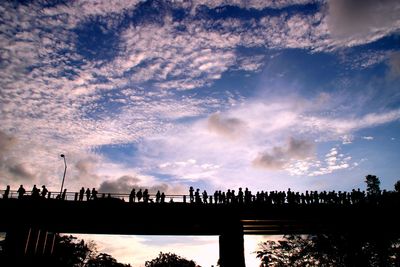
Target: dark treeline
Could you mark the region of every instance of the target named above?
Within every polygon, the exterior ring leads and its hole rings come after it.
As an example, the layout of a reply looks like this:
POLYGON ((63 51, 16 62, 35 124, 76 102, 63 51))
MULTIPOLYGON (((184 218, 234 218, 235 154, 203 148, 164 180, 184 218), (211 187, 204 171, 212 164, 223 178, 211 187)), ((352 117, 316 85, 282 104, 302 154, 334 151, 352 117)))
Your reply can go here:
POLYGON ((259 244, 259 250, 255 253, 261 261, 260 267, 276 267, 287 266, 302 267, 306 266, 339 267, 400 267, 400 240, 399 236, 388 236, 383 233, 377 234, 365 234, 361 235, 352 233, 330 233, 328 234, 306 235, 290 235, 284 236, 280 241, 267 241, 259 244))
MULTIPOLYGON (((400 267, 400 234, 392 232, 388 233, 383 229, 369 229, 369 232, 337 232, 323 233, 311 235, 285 235, 281 240, 275 241, 267 241, 259 244, 259 250, 255 252, 257 256, 261 261, 260 267, 271 267, 292 266, 296 267, 311 266, 360 267, 400 267)), ((366 193, 359 194, 361 201, 378 203, 384 201, 392 201, 394 196, 397 196, 397 202, 400 191, 400 182, 395 183, 395 192, 386 192, 380 190, 380 181, 376 176, 368 175, 365 180, 367 187, 366 193)))
MULTIPOLYGON (((131 267, 131 265, 118 262, 113 256, 105 253, 97 253, 97 245, 92 241, 87 242, 83 239, 79 239, 71 235, 56 235, 54 250, 51 255, 36 256, 31 258, 25 258, 26 262, 20 263, 19 267, 25 266, 58 267, 131 267)), ((156 258, 145 262, 145 267, 201 267, 192 260, 188 260, 173 253, 166 253, 160 252, 156 258)), ((3 255, 0 241, 0 266, 6 262, 5 255, 3 255)))
POLYGON ((92 241, 86 242, 83 240, 79 240, 75 237, 71 235, 57 235, 55 237, 54 249, 50 255, 48 254, 27 256, 20 260, 17 265, 14 261, 10 261, 7 254, 3 253, 3 250, 0 250, 0 266, 14 266, 23 266, 28 267, 32 266, 51 267, 131 267, 131 265, 120 263, 110 255, 105 253, 98 253, 96 244, 92 241))

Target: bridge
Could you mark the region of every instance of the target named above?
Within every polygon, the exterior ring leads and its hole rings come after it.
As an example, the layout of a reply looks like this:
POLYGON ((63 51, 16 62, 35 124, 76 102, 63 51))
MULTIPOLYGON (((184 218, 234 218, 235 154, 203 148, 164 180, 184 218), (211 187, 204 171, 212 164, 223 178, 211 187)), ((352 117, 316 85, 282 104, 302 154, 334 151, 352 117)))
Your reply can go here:
POLYGON ((268 203, 194 203, 186 202, 187 196, 175 196, 175 200, 171 203, 163 203, 125 202, 119 198, 99 198, 95 200, 83 201, 40 198, 34 199, 27 197, 23 199, 0 199, 0 209, 2 214, 0 222, 0 230, 7 233, 6 243, 14 259, 23 259, 26 254, 47 253, 51 246, 53 233, 120 234, 129 235, 219 235, 220 255, 220 264, 224 267, 245 267, 243 235, 247 234, 256 235, 305 234, 326 233, 356 233, 360 235, 376 234, 391 236, 399 234, 400 219, 397 215, 400 206, 399 195, 389 201, 369 202, 354 204, 315 203, 306 205, 283 203, 279 205, 272 205, 268 203))

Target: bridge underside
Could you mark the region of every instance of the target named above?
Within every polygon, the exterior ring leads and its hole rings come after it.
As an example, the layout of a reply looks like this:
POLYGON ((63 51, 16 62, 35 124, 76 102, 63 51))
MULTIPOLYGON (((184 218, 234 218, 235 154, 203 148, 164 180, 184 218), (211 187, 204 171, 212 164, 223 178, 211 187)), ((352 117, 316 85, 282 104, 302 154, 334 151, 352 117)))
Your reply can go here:
POLYGON ((101 200, 85 202, 79 202, 56 200, 22 200, 10 199, 0 201, 0 208, 2 215, 0 222, 0 231, 6 232, 15 237, 13 241, 8 241, 22 254, 14 257, 20 257, 26 250, 27 233, 36 235, 35 248, 45 233, 76 233, 99 234, 140 235, 218 235, 220 239, 220 258, 221 266, 230 266, 239 267, 244 266, 243 239, 243 234, 262 235, 307 234, 334 232, 356 232, 361 234, 382 233, 389 235, 399 233, 400 220, 397 215, 399 205, 326 206, 328 205, 302 206, 234 205, 174 203, 155 204, 149 203, 127 203, 116 200, 101 200))

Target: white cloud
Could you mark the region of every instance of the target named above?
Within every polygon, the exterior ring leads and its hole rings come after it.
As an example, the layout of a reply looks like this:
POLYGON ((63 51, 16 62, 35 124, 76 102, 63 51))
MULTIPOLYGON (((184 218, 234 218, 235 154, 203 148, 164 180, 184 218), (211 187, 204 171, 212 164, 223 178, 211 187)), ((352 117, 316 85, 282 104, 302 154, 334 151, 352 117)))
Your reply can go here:
MULTIPOLYGON (((335 115, 316 116, 315 114, 331 114, 324 111, 331 110, 330 105, 337 104, 323 102, 319 105, 312 105, 303 99, 296 98, 264 102, 258 101, 248 101, 218 114, 218 119, 224 118, 230 121, 241 122, 240 125, 246 125, 246 131, 240 131, 240 138, 227 138, 224 130, 218 134, 209 130, 210 119, 214 118, 216 113, 184 127, 171 130, 162 135, 144 139, 143 150, 138 150, 148 168, 154 170, 153 166, 157 166, 159 174, 169 175, 178 179, 208 183, 209 187, 224 188, 244 186, 243 177, 247 177, 245 183, 261 188, 268 186, 274 188, 287 183, 297 183, 288 174, 292 176, 319 176, 329 174, 341 170, 350 169, 354 165, 349 155, 339 152, 339 148, 334 148, 324 155, 316 155, 316 147, 326 142, 336 142, 349 141, 353 135, 359 130, 399 120, 396 111, 376 114, 374 113, 357 116, 335 115), (202 164, 212 164, 219 167, 206 170, 201 168, 202 164), (258 166, 264 168, 254 168, 258 166)), ((229 124, 229 128, 238 126, 229 124)))
MULTIPOLYGON (((333 147, 325 156, 324 165, 320 165, 316 170, 310 171, 308 175, 311 176, 317 176, 331 173, 335 171, 351 168, 351 164, 350 162, 352 158, 341 153, 339 153, 339 151, 338 147, 333 147)), ((358 165, 353 163, 354 167, 358 165)))
POLYGON ((313 128, 317 131, 324 130, 331 134, 336 135, 340 135, 344 136, 344 140, 348 140, 347 136, 349 133, 354 132, 360 129, 373 127, 379 125, 394 121, 400 120, 400 109, 396 109, 387 112, 377 113, 370 113, 360 117, 347 119, 348 118, 325 118, 314 116, 304 117, 304 124, 308 127, 313 128))
POLYGON ((372 136, 362 136, 362 139, 366 140, 370 140, 368 141, 373 140, 374 140, 374 137, 372 136))

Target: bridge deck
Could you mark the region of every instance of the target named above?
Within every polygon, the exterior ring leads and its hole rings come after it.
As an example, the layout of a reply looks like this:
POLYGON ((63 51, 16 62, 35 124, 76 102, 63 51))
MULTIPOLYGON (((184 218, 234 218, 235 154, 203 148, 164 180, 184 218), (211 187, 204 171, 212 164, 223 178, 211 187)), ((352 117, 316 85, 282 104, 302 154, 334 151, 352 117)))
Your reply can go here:
POLYGON ((0 222, 0 231, 7 231, 16 227, 29 226, 36 226, 53 232, 76 233, 146 235, 219 235, 234 225, 240 225, 244 234, 281 234, 296 233, 300 234, 333 231, 376 231, 395 232, 399 231, 400 220, 397 215, 400 205, 394 203, 383 205, 293 205, 286 205, 275 206, 259 204, 245 205, 194 204, 186 203, 129 203, 108 199, 84 202, 40 199, 34 200, 0 199, 0 208, 2 215, 0 222))

